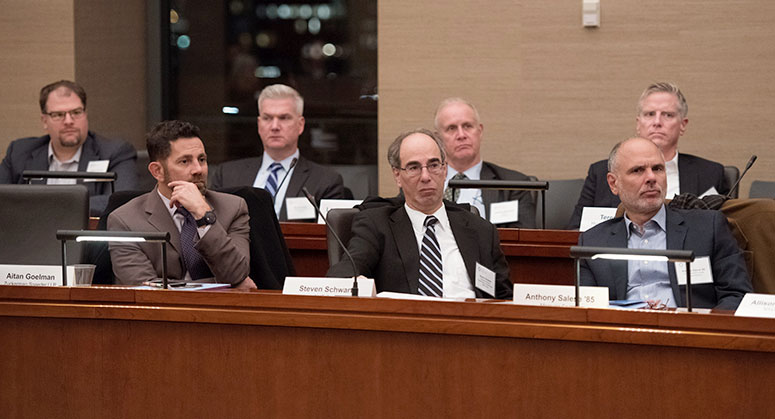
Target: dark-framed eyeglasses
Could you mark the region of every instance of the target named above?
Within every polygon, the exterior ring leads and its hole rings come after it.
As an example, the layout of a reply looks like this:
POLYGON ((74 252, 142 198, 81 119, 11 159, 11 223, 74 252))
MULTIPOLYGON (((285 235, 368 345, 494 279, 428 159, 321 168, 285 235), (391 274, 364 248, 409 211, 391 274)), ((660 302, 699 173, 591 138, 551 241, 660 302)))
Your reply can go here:
POLYGON ((72 119, 76 120, 80 119, 84 117, 86 113, 85 109, 82 107, 66 111, 44 112, 44 114, 48 116, 51 120, 58 122, 64 120, 68 113, 72 119))
POLYGON ((439 161, 433 161, 425 165, 421 165, 417 163, 410 164, 405 167, 401 168, 399 167, 398 169, 406 172, 407 175, 411 177, 417 177, 422 173, 422 169, 426 168, 430 174, 435 175, 441 174, 446 163, 439 161))

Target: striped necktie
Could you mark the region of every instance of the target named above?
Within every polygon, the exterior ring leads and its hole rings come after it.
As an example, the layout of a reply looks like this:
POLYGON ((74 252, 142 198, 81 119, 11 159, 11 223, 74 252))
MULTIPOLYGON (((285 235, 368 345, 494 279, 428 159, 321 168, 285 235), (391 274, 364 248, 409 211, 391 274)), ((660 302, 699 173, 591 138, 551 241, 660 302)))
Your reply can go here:
POLYGON ((201 255, 195 247, 195 245, 199 238, 195 219, 191 213, 183 207, 179 207, 175 212, 184 216, 184 222, 181 228, 180 235, 181 249, 180 253, 183 260, 183 265, 190 275, 192 280, 197 280, 203 278, 213 277, 212 272, 201 255))
POLYGON ((443 297, 443 269, 441 252, 438 241, 435 234, 435 225, 439 220, 433 216, 428 216, 425 220, 424 225, 426 229, 422 240, 422 244, 420 253, 419 286, 418 290, 421 295, 439 297, 443 297))
POLYGON ((279 182, 278 175, 279 171, 284 167, 279 163, 275 162, 270 165, 268 169, 270 173, 266 183, 265 189, 274 197, 276 195, 278 187, 278 180, 279 182))
MULTIPOLYGON (((451 188, 447 187, 444 193, 443 198, 448 201, 453 202, 457 202, 460 194, 460 189, 456 188, 451 188)), ((464 179, 462 180, 468 179, 466 175, 462 173, 456 173, 450 180, 459 180, 464 179)))

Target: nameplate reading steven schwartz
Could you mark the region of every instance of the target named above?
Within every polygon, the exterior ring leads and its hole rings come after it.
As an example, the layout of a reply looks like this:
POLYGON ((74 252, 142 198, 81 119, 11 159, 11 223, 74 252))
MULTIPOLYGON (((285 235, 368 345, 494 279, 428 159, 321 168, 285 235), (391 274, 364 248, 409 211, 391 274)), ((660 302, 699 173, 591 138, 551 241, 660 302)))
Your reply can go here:
MULTIPOLYGON (((296 295, 331 296, 352 296, 353 278, 308 277, 286 277, 283 289, 283 294, 296 295)), ((376 292, 373 279, 358 278, 358 296, 363 297, 376 297, 376 292)))

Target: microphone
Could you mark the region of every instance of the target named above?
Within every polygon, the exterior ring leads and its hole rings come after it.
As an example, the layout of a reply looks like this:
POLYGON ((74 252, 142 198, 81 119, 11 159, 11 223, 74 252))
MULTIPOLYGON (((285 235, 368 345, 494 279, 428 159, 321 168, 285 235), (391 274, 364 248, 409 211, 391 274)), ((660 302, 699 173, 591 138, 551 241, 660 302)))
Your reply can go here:
POLYGON ((323 220, 325 224, 343 250, 352 265, 353 271, 353 279, 352 296, 358 297, 357 269, 356 265, 352 256, 337 234, 328 222, 326 218, 322 213, 314 198, 307 189, 305 185, 302 190, 305 196, 315 209, 317 213, 323 220))
POLYGON ((730 198, 732 194, 738 186, 743 177, 752 166, 758 157, 756 155, 752 155, 747 164, 744 170, 740 176, 737 181, 726 196, 725 195, 725 199, 729 199, 730 198))
POLYGON ((280 190, 285 181, 290 173, 290 171, 294 168, 298 161, 298 158, 294 157, 291 162, 289 166, 289 168, 279 184, 278 184, 275 195, 273 196, 272 197, 273 204, 275 203, 277 192, 278 194, 280 190))

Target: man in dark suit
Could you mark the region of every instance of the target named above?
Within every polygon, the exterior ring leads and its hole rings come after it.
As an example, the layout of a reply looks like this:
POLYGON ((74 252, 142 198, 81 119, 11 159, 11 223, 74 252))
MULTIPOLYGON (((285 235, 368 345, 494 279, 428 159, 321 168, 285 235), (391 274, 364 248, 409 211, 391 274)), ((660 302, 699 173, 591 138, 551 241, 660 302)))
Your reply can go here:
POLYGON ((299 154, 298 139, 304 129, 305 121, 303 115, 303 99, 296 90, 284 85, 276 84, 264 88, 258 97, 258 131, 264 150, 262 157, 242 159, 221 164, 215 169, 211 181, 213 189, 237 186, 251 186, 267 189, 275 198, 275 209, 279 220, 284 221, 288 220, 287 208, 285 198, 302 196, 301 188, 306 186, 318 202, 322 199, 345 199, 342 176, 338 173, 306 159, 299 154), (295 159, 296 165, 291 167, 295 159), (283 182, 286 176, 290 178, 283 182))
POLYGON ((482 161, 480 150, 483 127, 478 112, 472 103, 460 98, 448 98, 441 102, 436 111, 434 120, 436 130, 443 140, 448 158, 449 169, 445 181, 445 199, 459 203, 467 203, 477 207, 484 218, 491 221, 491 204, 509 201, 518 201, 518 220, 498 224, 499 227, 526 228, 535 228, 536 204, 531 191, 484 189, 486 190, 466 189, 454 191, 446 187, 446 182, 452 179, 491 180, 508 180, 529 181, 529 177, 518 171, 510 170, 486 161, 482 161))
MULTIPOLYGON (((238 196, 207 190, 207 159, 198 127, 182 121, 165 121, 156 125, 146 136, 150 161, 149 170, 157 181, 157 186, 153 190, 134 199, 112 212, 108 218, 108 230, 131 231, 167 231, 171 236, 167 257, 168 277, 187 281, 227 283, 242 289, 256 288, 249 276, 249 218, 245 201, 238 196)), ((161 277, 163 263, 158 243, 120 243, 110 243, 110 253, 116 280, 120 284, 139 284, 161 277)))
MULTIPOLYGON (((643 91, 638 103, 638 113, 636 117, 636 131, 638 136, 652 140, 661 150, 666 160, 667 182, 666 196, 670 198, 681 193, 691 193, 699 196, 707 192, 722 194, 728 193, 732 185, 727 184, 724 177, 724 169, 721 164, 692 155, 678 152, 678 140, 685 132, 688 122, 688 107, 685 97, 677 86, 671 83, 654 83, 643 91)), ((578 201, 568 225, 569 230, 579 228, 583 207, 617 207, 620 201, 618 197, 612 194, 607 184, 607 160, 602 160, 591 165, 578 201)))
MULTIPOLYGON (((623 216, 606 221, 579 235, 579 244, 587 246, 657 249, 694 250, 696 258, 709 257, 713 279, 693 277, 692 298, 694 306, 735 310, 745 293, 752 291, 743 256, 729 229, 724 215, 715 210, 677 210, 667 208, 664 204, 666 186, 665 163, 659 148, 649 139, 633 138, 615 145, 609 158, 608 184, 612 192, 620 198, 625 211, 623 216)), ((644 300, 674 306, 685 306, 685 287, 678 284, 674 264, 666 262, 642 261, 617 261, 598 259, 581 261, 581 285, 608 286, 610 299, 644 300)))
MULTIPOLYGON (((500 247, 497 230, 491 223, 449 202, 442 202, 443 188, 446 171, 445 151, 441 140, 431 131, 422 129, 402 134, 389 146, 388 157, 396 184, 403 190, 405 203, 361 210, 354 218, 351 238, 348 248, 354 258, 358 274, 375 279, 378 291, 389 291, 449 298, 511 298, 513 288, 509 278, 509 269, 500 247), (477 277, 477 263, 494 273, 494 289, 488 289, 477 277)), ((329 269, 327 276, 344 277, 353 275, 350 261, 345 259, 329 269)))
MULTIPOLYGON (((116 190, 135 189, 137 183, 136 162, 136 151, 132 146, 124 141, 109 139, 89 131, 88 115, 86 108, 86 93, 81 86, 71 81, 63 80, 42 87, 40 94, 41 121, 47 135, 40 137, 31 137, 14 140, 9 146, 4 159, 0 165, 0 184, 26 183, 21 174, 25 170, 76 171, 87 171, 91 163, 97 161, 107 161, 107 171, 116 173, 117 178, 114 186, 116 190)), ((90 195, 90 211, 92 215, 100 215, 104 209, 111 189, 107 182, 85 182, 90 195)), ((76 184, 76 179, 48 179, 47 184, 76 184)))

